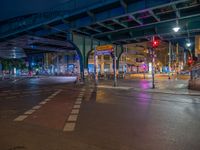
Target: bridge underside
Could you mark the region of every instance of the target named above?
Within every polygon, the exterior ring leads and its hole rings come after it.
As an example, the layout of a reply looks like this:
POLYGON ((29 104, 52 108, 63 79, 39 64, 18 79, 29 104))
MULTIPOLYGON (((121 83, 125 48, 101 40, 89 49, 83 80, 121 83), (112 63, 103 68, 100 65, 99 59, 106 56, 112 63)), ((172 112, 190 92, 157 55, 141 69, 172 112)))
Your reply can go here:
POLYGON ((5 51, 16 51, 17 48, 20 54, 20 48, 24 49, 26 53, 35 53, 57 51, 76 51, 80 57, 80 62, 82 65, 82 70, 87 67, 87 62, 89 53, 95 46, 110 43, 115 45, 117 50, 117 55, 119 58, 123 50, 123 45, 126 44, 150 41, 152 36, 157 36, 160 40, 170 42, 168 41, 185 42, 185 39, 193 39, 196 35, 200 34, 200 2, 197 0, 164 0, 160 1, 156 0, 87 0, 83 1, 81 0, 70 0, 57 5, 53 8, 46 9, 42 11, 35 8, 35 11, 27 10, 22 16, 15 14, 9 16, 7 20, 5 18, 1 21, 0 28, 0 47, 5 51), (174 34, 172 28, 179 24, 181 28, 180 32, 174 34))
POLYGON ((199 33, 200 15, 200 3, 196 0, 173 0, 175 1, 167 0, 160 1, 152 0, 138 0, 134 1, 130 0, 110 0, 102 1, 98 0, 92 1, 88 0, 88 4, 81 3, 81 0, 75 0, 76 6, 72 1, 66 2, 65 5, 57 7, 53 11, 38 13, 34 13, 28 16, 19 17, 8 20, 2 22, 0 33, 0 39, 3 40, 6 38, 15 36, 19 34, 28 34, 61 40, 65 40, 69 32, 74 32, 97 39, 117 44, 124 44, 128 43, 148 41, 152 35, 156 35, 161 39, 167 40, 180 39, 188 37, 188 32, 190 33, 189 37, 192 37, 199 33), (179 34, 173 34, 172 28, 178 23, 182 30, 179 34), (69 11, 65 6, 71 6, 69 11))

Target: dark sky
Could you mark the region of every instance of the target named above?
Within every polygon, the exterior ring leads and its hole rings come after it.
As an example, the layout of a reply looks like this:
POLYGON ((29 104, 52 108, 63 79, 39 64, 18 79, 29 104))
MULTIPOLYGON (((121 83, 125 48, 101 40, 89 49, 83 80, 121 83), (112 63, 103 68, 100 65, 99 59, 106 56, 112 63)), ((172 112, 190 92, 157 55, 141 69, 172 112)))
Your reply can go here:
POLYGON ((52 8, 55 8, 67 1, 74 1, 72 0, 1 0, 0 3, 0 21, 15 17, 20 16, 27 14, 35 13, 45 11, 45 10, 47 11, 52 8))

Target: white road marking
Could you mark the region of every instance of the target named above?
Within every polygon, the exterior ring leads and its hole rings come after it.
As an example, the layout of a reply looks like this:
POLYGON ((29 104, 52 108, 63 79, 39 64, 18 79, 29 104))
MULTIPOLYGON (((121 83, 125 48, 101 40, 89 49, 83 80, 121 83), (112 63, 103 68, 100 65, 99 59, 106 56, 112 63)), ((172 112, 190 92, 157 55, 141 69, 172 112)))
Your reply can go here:
POLYGON ((80 108, 80 105, 74 105, 73 109, 74 108, 80 108))
POLYGON ((75 127, 75 123, 69 123, 69 122, 65 124, 63 131, 74 131, 75 127))
POLYGON ((41 106, 37 105, 39 106, 35 106, 31 109, 40 109, 41 106))
POLYGON ((32 109, 30 110, 29 110, 23 114, 29 115, 36 111, 37 110, 32 109))
POLYGON ((68 120, 69 122, 72 121, 76 121, 78 117, 78 115, 73 114, 69 116, 68 120))
POLYGON ((53 95, 52 95, 47 98, 51 98, 49 99, 56 97, 53 95))
POLYGON ((81 104, 83 102, 79 101, 76 101, 75 104, 81 104))
POLYGON ((47 104, 46 103, 48 102, 43 101, 43 102, 38 103, 41 105, 47 104))
POLYGON ((79 113, 79 109, 72 109, 71 114, 78 114, 79 113))
POLYGON ((76 100, 78 101, 82 101, 82 96, 81 98, 77 98, 76 100))
POLYGON ((65 132, 66 131, 74 131, 75 129, 76 122, 78 118, 79 110, 82 102, 82 98, 84 93, 80 93, 79 97, 76 99, 75 105, 74 105, 72 110, 71 113, 71 114, 68 118, 68 120, 64 127, 63 131, 65 132))
POLYGON ((51 99, 48 98, 43 101, 47 102, 51 100, 51 99))
POLYGON ((22 121, 28 117, 28 115, 22 115, 18 116, 15 120, 14 118, 14 121, 22 121))
MULTIPOLYGON (((42 105, 47 103, 47 101, 52 100, 49 98, 52 98, 56 95, 62 91, 60 90, 50 96, 48 98, 43 101, 39 103, 40 105, 34 106, 32 109, 25 112, 24 115, 22 115, 18 116, 15 120, 14 118, 14 121, 22 121, 30 115, 37 110, 41 108, 41 104, 42 105)), ((62 130, 66 131, 64 130, 68 131, 66 130, 72 130, 73 132, 75 125, 76 124, 72 125, 66 125, 68 124, 64 125, 67 126, 62 130)), ((75 115, 70 115, 71 116, 67 119, 73 120, 71 121, 76 120, 77 120, 77 117, 79 116, 75 115)), ((6 97, 9 98, 15 98, 16 96, 14 97, 6 97)), ((33 94, 38 95, 39 95, 41 94, 37 94, 33 93, 33 94)), ((14 93, 12 94, 16 94, 18 93, 14 93)))

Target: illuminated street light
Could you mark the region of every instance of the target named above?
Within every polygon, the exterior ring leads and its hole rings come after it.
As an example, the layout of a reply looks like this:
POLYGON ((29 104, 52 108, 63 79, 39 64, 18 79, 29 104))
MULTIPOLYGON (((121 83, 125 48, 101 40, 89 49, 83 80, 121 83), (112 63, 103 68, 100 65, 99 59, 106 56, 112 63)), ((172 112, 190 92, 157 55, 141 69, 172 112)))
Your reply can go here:
POLYGON ((190 47, 191 45, 191 43, 189 39, 186 44, 187 47, 190 47))
POLYGON ((180 29, 180 27, 178 26, 174 27, 173 30, 174 32, 178 32, 180 29))
POLYGON ((177 19, 176 21, 176 26, 172 28, 174 32, 178 32, 180 29, 179 24, 177 19))

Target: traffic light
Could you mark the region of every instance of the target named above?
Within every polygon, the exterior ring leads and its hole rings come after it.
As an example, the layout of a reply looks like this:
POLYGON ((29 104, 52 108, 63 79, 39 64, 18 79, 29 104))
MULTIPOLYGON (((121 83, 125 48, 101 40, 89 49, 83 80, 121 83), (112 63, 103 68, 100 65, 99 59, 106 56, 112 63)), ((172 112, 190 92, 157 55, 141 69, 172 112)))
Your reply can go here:
POLYGON ((188 57, 188 65, 191 66, 193 62, 192 58, 190 57, 188 57))
POLYGON ((157 48, 159 45, 159 41, 155 39, 154 38, 152 45, 153 48, 157 48))

